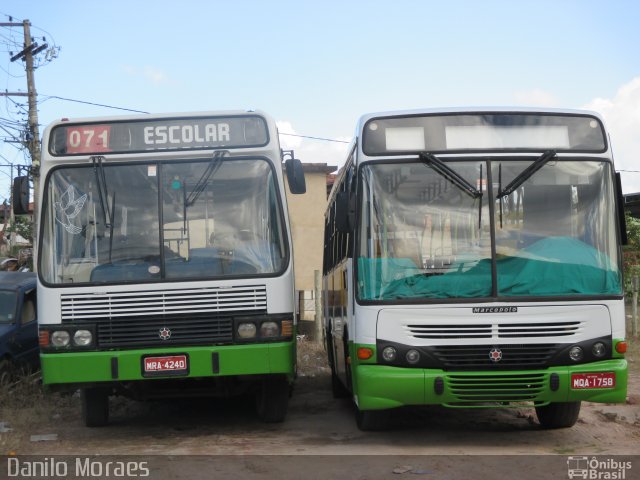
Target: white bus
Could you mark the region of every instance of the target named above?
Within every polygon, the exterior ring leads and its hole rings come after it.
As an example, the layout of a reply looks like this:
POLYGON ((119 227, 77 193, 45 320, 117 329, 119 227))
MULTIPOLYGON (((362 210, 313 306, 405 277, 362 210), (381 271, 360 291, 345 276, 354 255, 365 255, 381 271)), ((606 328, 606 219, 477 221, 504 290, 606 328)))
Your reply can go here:
POLYGON ((451 407, 534 406, 541 425, 548 428, 569 427, 577 421, 581 402, 623 402, 626 396, 627 378, 624 307, 621 268, 621 240, 625 235, 619 179, 614 170, 610 139, 598 114, 580 111, 525 109, 441 109, 370 114, 360 118, 350 154, 333 187, 326 215, 324 263, 325 333, 335 395, 351 395, 357 405, 357 423, 362 430, 385 428, 394 407, 435 404, 451 407))
MULTIPOLYGON (((283 421, 295 370, 295 336, 293 255, 283 177, 283 162, 275 122, 262 112, 229 111, 186 114, 147 115, 55 121, 44 131, 38 251, 38 306, 43 384, 53 388, 80 388, 85 425, 98 426, 108 423, 108 396, 118 393, 141 399, 162 396, 255 393, 258 415, 267 422, 283 421)), ((304 193, 304 177, 299 159, 285 162, 291 193, 304 193)))

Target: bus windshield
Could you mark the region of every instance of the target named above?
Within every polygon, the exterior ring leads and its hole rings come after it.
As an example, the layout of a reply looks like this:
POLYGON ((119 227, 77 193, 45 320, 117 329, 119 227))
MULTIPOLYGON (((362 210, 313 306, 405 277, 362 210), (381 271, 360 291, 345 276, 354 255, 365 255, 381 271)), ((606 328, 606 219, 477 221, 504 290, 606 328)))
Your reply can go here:
POLYGON ((46 185, 40 269, 43 280, 49 284, 151 282, 186 279, 277 274, 285 268, 288 251, 284 234, 283 215, 273 170, 268 161, 258 158, 229 159, 217 154, 214 158, 191 161, 117 164, 98 161, 88 164, 58 168, 52 171, 46 185))
POLYGON ((535 173, 522 174, 536 159, 505 159, 446 162, 448 168, 483 195, 470 195, 450 181, 429 162, 364 164, 361 170, 362 187, 358 252, 358 295, 361 300, 388 301, 403 299, 488 298, 584 295, 621 295, 621 285, 610 165, 606 162, 581 160, 561 161, 554 157, 538 163, 535 173))

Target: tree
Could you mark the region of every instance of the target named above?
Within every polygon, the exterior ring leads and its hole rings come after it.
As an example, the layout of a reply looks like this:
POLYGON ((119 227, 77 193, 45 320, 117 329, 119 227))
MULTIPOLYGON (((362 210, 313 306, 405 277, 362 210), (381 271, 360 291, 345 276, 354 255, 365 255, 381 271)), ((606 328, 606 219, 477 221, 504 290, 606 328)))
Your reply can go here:
POLYGON ((640 275, 640 219, 633 217, 627 211, 625 215, 628 243, 623 250, 623 265, 625 284, 625 292, 630 295, 632 288, 632 280, 633 276, 640 275))
POLYGON ((628 240, 628 245, 637 251, 640 250, 640 219, 636 218, 632 216, 626 211, 626 221, 628 240))
POLYGON ((6 230, 8 232, 15 233, 20 236, 27 240, 31 243, 33 243, 33 224, 28 217, 24 216, 16 216, 13 224, 7 227, 6 230))

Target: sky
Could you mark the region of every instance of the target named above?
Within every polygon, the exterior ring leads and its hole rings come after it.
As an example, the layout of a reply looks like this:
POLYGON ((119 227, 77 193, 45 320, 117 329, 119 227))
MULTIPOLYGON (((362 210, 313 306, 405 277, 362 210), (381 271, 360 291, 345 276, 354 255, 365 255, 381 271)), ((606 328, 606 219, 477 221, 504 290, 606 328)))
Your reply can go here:
MULTIPOLYGON (((640 2, 633 0, 421 0, 296 0, 238 0, 230 1, 208 0, 112 0, 108 2, 32 0, 4 0, 0 5, 0 22, 31 20, 31 34, 40 44, 44 35, 56 58, 38 55, 39 66, 35 72, 41 130, 55 119, 132 113, 110 107, 156 113, 259 108, 277 119, 280 132, 333 140, 317 140, 281 134, 282 148, 293 149, 302 161, 342 165, 357 119, 365 113, 391 110, 459 106, 535 106, 592 109, 602 114, 611 134, 616 168, 622 172, 624 193, 640 192, 640 102, 640 2)), ((23 62, 9 62, 22 42, 22 27, 0 27, 0 91, 27 91, 23 62)), ((25 97, 0 98, 0 119, 23 121, 25 97)), ((0 163, 27 163, 26 155, 9 142, 0 144, 0 163)), ((9 195, 9 168, 0 168, 0 202, 9 195)), ((0 138, 7 140, 6 132, 0 130, 0 138)))

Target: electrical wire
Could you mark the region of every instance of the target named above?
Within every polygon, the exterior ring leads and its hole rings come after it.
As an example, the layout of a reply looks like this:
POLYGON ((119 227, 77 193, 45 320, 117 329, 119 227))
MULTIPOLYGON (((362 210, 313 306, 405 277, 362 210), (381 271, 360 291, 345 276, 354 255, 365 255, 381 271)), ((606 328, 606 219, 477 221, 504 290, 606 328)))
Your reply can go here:
MULTIPOLYGON (((52 95, 41 94, 42 97, 47 97, 41 100, 42 102, 53 99, 78 103, 107 108, 132 112, 136 113, 149 114, 150 112, 134 109, 98 103, 52 95)), ((280 135, 292 136, 297 137, 330 142, 343 143, 347 144, 351 142, 348 141, 314 136, 302 135, 284 132, 279 132, 280 135)))
POLYGON ((53 95, 40 94, 48 98, 41 101, 45 101, 49 99, 54 99, 78 103, 107 108, 126 111, 137 113, 145 114, 149 114, 150 112, 133 109, 103 104, 81 100, 67 98, 53 95))
MULTIPOLYGON (((53 95, 40 94, 38 100, 38 105, 52 99, 77 103, 118 110, 136 113, 149 114, 150 112, 129 108, 64 97, 53 95)), ((314 140, 346 144, 350 143, 349 141, 284 132, 280 132, 279 135, 290 136, 314 140)), ((9 125, 5 119, 0 119, 0 126, 11 128, 17 130, 18 135, 13 134, 6 129, 8 128, 3 128, 12 138, 19 138, 19 134, 24 128, 23 122, 13 121, 9 125)), ((13 37, 13 31, 10 29, 10 35, 0 34, 0 38, 8 49, 14 46, 19 49, 20 43, 13 37)), ((49 42, 53 45, 48 49, 55 52, 59 51, 54 38, 49 32, 37 26, 31 25, 32 28, 40 31, 47 35, 49 42)), ((7 96, 5 99, 12 104, 16 110, 13 115, 25 113, 25 106, 11 99, 7 96)), ((52 61, 56 54, 56 52, 50 56, 48 55, 44 60, 37 63, 36 68, 52 61)), ((0 69, 9 77, 16 78, 20 78, 12 73, 0 65, 0 69)), ((0 11, 0 13, 12 21, 14 17, 0 11)), ((42 39, 44 44, 45 38, 43 34, 42 39)))
POLYGON ((351 142, 349 141, 319 137, 303 135, 300 135, 291 133, 279 132, 279 135, 282 135, 291 136, 310 139, 324 141, 342 143, 343 143, 347 144, 351 142))

